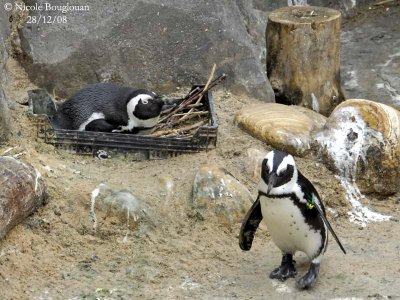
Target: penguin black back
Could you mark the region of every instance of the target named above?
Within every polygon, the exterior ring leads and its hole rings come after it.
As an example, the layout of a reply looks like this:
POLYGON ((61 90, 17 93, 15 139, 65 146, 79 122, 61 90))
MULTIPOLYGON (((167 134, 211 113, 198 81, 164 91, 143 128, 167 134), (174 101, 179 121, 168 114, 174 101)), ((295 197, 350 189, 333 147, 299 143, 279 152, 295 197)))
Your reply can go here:
POLYGON ((104 120, 109 127, 106 131, 116 130, 121 127, 128 126, 130 119, 147 120, 153 118, 157 118, 160 114, 163 102, 157 98, 155 93, 141 89, 135 89, 127 87, 122 87, 109 83, 96 83, 88 86, 79 91, 65 102, 61 104, 52 120, 54 127, 63 129, 84 130, 89 123, 96 120, 104 120), (135 102, 130 111, 128 112, 129 105, 133 98, 135 102))

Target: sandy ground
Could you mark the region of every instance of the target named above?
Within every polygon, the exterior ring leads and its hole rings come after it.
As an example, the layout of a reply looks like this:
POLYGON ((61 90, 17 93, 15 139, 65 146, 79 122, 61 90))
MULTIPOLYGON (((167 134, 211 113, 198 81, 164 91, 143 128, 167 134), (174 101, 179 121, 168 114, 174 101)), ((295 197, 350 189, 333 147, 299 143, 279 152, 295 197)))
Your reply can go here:
MULTIPOLYGON (((336 298, 391 299, 400 298, 400 231, 398 222, 371 223, 365 229, 349 222, 346 212, 350 210, 341 187, 335 176, 314 158, 296 159, 300 170, 315 184, 327 206, 336 210, 337 214, 328 216, 348 252, 345 256, 332 239, 321 268, 320 279, 315 288, 309 291, 297 291, 294 278, 284 283, 268 278, 269 272, 280 263, 280 253, 268 236, 264 226, 258 231, 251 252, 242 252, 238 245, 239 224, 225 226, 216 218, 198 219, 189 205, 195 173, 201 164, 209 163, 226 168, 256 196, 256 184, 245 170, 247 149, 252 148, 267 151, 270 147, 244 133, 233 124, 234 113, 252 100, 234 96, 221 89, 215 93, 216 109, 220 124, 217 148, 206 153, 189 154, 165 160, 136 162, 124 157, 105 160, 72 154, 56 149, 37 138, 32 121, 27 114, 27 105, 15 104, 12 108, 16 136, 6 145, 0 146, 0 153, 12 146, 9 156, 21 153, 21 159, 30 163, 42 172, 48 186, 49 203, 9 233, 0 243, 0 281, 1 299, 229 299, 332 299, 336 298), (124 241, 126 227, 115 222, 107 223, 101 230, 93 231, 89 216, 91 191, 103 182, 116 189, 128 189, 138 198, 148 215, 124 241), (172 197, 166 197, 166 183, 173 181, 172 197), (49 166, 54 172, 47 171, 43 165, 49 166)), ((8 67, 12 71, 8 96, 16 102, 24 102, 27 90, 34 87, 25 77, 23 72, 14 61, 9 60, 8 67)), ((380 199, 369 197, 364 202, 380 212, 399 217, 399 199, 395 197, 380 199)), ((296 255, 299 274, 296 279, 306 272, 308 263, 304 255, 296 255)))

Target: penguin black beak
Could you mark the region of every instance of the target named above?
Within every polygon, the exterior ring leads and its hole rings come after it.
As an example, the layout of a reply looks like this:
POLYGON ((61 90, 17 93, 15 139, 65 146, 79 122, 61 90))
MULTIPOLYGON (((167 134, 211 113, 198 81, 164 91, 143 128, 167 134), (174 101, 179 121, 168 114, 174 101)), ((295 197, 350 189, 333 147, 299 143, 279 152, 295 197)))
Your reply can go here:
POLYGON ((160 96, 157 95, 155 98, 158 98, 162 103, 162 110, 164 110, 176 107, 178 105, 182 102, 183 98, 170 98, 162 95, 160 96))
POLYGON ((155 103, 159 105, 161 108, 164 104, 163 97, 161 96, 155 96, 154 99, 155 103))
POLYGON ((268 187, 267 194, 269 195, 271 190, 276 184, 277 180, 277 176, 275 172, 271 172, 273 173, 269 174, 268 183, 268 187))

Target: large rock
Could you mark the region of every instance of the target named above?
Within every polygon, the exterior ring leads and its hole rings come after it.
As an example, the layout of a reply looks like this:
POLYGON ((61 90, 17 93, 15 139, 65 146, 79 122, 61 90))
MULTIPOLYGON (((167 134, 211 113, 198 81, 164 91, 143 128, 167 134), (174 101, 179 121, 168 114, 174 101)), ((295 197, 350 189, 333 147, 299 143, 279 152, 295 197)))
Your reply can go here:
MULTIPOLYGON (((306 4, 308 1, 286 0, 273 1, 249 0, 197 1, 173 0, 158 1, 154 0, 119 1, 118 4, 96 0, 89 0, 80 4, 89 6, 89 11, 69 12, 63 14, 58 11, 46 11, 46 17, 59 16, 56 23, 37 26, 33 24, 26 24, 20 37, 25 65, 32 80, 38 85, 63 96, 68 96, 87 83, 102 81, 111 81, 125 85, 147 87, 162 92, 170 92, 177 85, 189 85, 195 82, 205 82, 213 62, 218 64, 218 73, 225 72, 228 76, 227 84, 233 91, 244 93, 264 101, 273 102, 274 96, 265 73, 265 32, 267 13, 272 10, 290 4, 306 4)), ((338 1, 316 0, 307 4, 314 5, 332 6, 346 11, 362 1, 342 0, 338 1)), ((53 0, 51 6, 66 5, 63 0, 53 0)), ((45 12, 32 11, 29 15, 36 17, 45 12)), ((39 3, 44 5, 45 1, 29 0, 27 4, 39 3)))
POLYGON ((0 157, 0 239, 4 237, 11 229, 31 214, 38 208, 44 204, 47 196, 45 184, 39 172, 31 166, 11 157, 0 157))
POLYGON ((295 106, 287 106, 282 104, 270 103, 262 103, 248 106, 247 106, 237 113, 235 117, 235 122, 244 130, 275 148, 292 154, 298 156, 304 156, 310 152, 311 148, 313 134, 317 132, 324 126, 326 119, 325 117, 307 108, 295 106))
POLYGON ((5 64, 7 57, 6 42, 9 32, 9 24, 8 20, 7 15, 3 7, 0 11, 0 143, 7 139, 9 135, 10 131, 10 114, 6 97, 2 86, 6 84, 7 76, 5 68, 5 64))
MULTIPOLYGON (((218 65, 217 74, 224 72, 228 75, 227 84, 235 91, 245 93, 268 102, 274 101, 274 96, 265 73, 265 67, 259 61, 260 53, 254 48, 251 38, 244 25, 243 16, 236 2, 227 0, 221 1, 214 0, 205 2, 176 0, 157 1, 153 0, 137 1, 119 1, 118 5, 96 0, 88 0, 84 4, 89 6, 89 11, 71 12, 61 15, 67 18, 66 24, 53 24, 49 26, 40 26, 40 30, 32 24, 27 24, 21 33, 23 50, 28 57, 24 62, 32 80, 38 85, 63 96, 70 95, 84 84, 99 81, 111 81, 136 87, 146 87, 162 92, 174 90, 176 85, 189 85, 196 82, 205 82, 214 62, 218 65)), ((54 6, 66 4, 64 0, 55 0, 50 3, 54 6)), ((58 11, 46 12, 46 17, 60 15, 58 11)), ((41 12, 31 12, 32 17, 38 17, 41 12)), ((30 4, 37 1, 26 1, 30 4)))
POLYGON ((204 217, 217 216, 221 223, 228 225, 232 225, 241 221, 253 202, 250 192, 228 172, 224 169, 213 165, 202 165, 198 171, 194 179, 193 190, 192 207, 204 217))
POLYGON ((323 131, 317 135, 317 140, 322 148, 321 151, 326 164, 343 176, 355 181, 362 192, 367 193, 393 194, 400 191, 399 179, 400 175, 400 112, 386 105, 366 100, 352 99, 344 102, 336 108, 328 119, 323 131))
MULTIPOLYGON (((342 88, 346 98, 350 99, 355 98, 373 99, 377 101, 391 106, 400 109, 400 32, 400 7, 397 3, 397 6, 389 7, 386 11, 384 5, 376 7, 372 10, 370 10, 371 14, 363 17, 363 21, 349 22, 343 26, 342 37, 341 57, 342 63, 341 70, 342 88), (379 15, 374 11, 382 11, 379 15)), ((395 5, 396 0, 391 4, 395 5)))
POLYGON ((266 151, 262 151, 254 148, 248 148, 246 152, 247 155, 244 162, 246 174, 248 175, 253 182, 257 183, 260 181, 261 175, 261 170, 262 162, 265 157, 267 153, 266 151))
POLYGON ((140 220, 142 220, 145 216, 144 211, 141 206, 138 199, 130 192, 124 189, 120 190, 114 190, 107 185, 102 183, 92 191, 91 196, 90 215, 90 219, 93 225, 93 230, 105 231, 110 230, 110 228, 116 225, 118 229, 128 230, 132 230, 136 228, 140 220))

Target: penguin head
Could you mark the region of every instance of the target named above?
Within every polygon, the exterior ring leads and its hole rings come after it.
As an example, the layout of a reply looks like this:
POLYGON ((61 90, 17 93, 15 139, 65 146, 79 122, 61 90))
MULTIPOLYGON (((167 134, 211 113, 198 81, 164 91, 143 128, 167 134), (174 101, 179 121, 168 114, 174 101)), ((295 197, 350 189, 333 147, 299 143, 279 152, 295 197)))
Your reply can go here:
POLYGON ((154 93, 149 91, 143 90, 137 90, 134 95, 130 99, 127 104, 128 108, 128 112, 140 120, 146 120, 156 118, 158 118, 161 112, 164 103, 161 98, 154 93))
POLYGON ((261 178, 259 186, 259 190, 264 193, 268 195, 284 195, 292 193, 295 187, 297 180, 298 175, 295 163, 293 156, 287 153, 280 151, 275 150, 268 153, 262 162, 261 173, 261 178))

